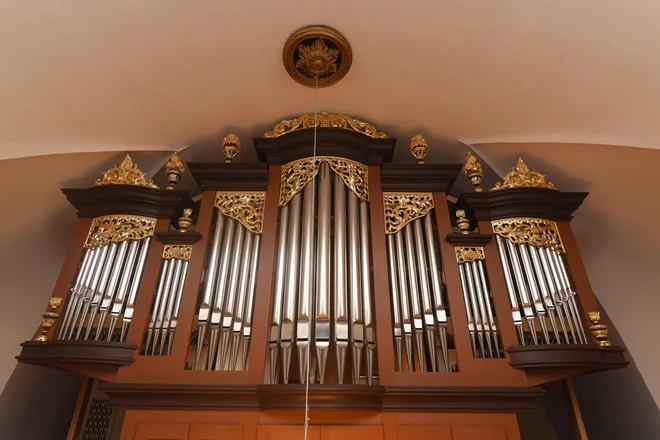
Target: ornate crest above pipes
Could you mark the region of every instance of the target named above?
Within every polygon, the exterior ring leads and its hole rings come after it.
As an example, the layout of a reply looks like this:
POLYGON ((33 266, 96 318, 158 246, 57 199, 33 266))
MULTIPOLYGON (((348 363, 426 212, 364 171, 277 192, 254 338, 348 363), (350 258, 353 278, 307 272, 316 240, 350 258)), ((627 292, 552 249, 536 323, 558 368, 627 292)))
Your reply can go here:
POLYGON ((385 230, 386 234, 395 234, 409 223, 428 214, 434 207, 433 197, 432 193, 411 193, 385 192, 383 195, 385 223, 385 230))
POLYGON ((94 186, 111 185, 131 185, 140 186, 158 189, 158 187, 151 178, 148 182, 146 179, 146 173, 139 169, 138 164, 134 164, 129 154, 127 154, 125 158, 118 167, 117 165, 104 172, 103 177, 96 180, 94 186))
POLYGON ((519 188, 523 187, 544 188, 556 190, 558 189, 550 182, 545 182, 545 176, 533 168, 531 170, 524 162, 522 158, 519 158, 516 164, 513 168, 504 178, 502 183, 498 182, 490 191, 511 188, 519 188))
POLYGON ((306 113, 294 119, 284 120, 276 125, 273 129, 264 133, 263 138, 275 138, 299 130, 317 127, 326 128, 337 128, 349 130, 361 133, 370 137, 385 139, 389 136, 383 132, 380 132, 371 124, 353 118, 345 114, 339 114, 324 112, 320 112, 315 117, 314 113, 306 113))
POLYGON ((537 218, 511 218, 507 219, 497 220, 492 221, 493 229, 494 233, 510 240, 515 244, 528 244, 532 246, 541 247, 549 246, 560 253, 565 253, 564 247, 558 230, 557 225, 554 221, 537 218))

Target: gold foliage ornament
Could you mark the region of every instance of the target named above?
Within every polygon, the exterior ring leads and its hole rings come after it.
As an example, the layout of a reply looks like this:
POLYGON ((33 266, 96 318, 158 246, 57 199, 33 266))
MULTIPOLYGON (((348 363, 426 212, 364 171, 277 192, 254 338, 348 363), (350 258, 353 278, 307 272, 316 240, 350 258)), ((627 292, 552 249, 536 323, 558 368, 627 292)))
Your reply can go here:
POLYGON ((98 246, 104 246, 112 242, 119 243, 128 240, 140 240, 153 235, 156 223, 156 219, 147 217, 132 215, 110 215, 95 218, 92 223, 85 245, 86 248, 94 248, 98 246))
POLYGON ((424 160, 429 151, 429 147, 427 142, 421 134, 416 134, 411 140, 410 144, 409 149, 413 157, 418 160, 419 164, 424 164, 424 160))
POLYGON ((49 300, 49 304, 50 310, 46 312, 42 313, 41 323, 42 333, 34 340, 41 342, 45 342, 49 340, 47 334, 49 329, 53 327, 59 315, 56 310, 61 304, 63 300, 61 297, 51 297, 49 300))
POLYGON ((464 164, 463 171, 467 176, 470 180, 472 184, 475 188, 475 192, 483 192, 483 188, 481 187, 482 177, 482 167, 480 163, 478 163, 476 157, 472 153, 468 151, 465 157, 466 159, 464 164))
POLYGON ((477 260, 485 260, 484 247, 456 247, 455 250, 456 257, 456 261, 460 264, 468 262, 473 262, 477 260))
POLYGON ((340 50, 330 48, 323 39, 318 38, 310 45, 306 45, 302 44, 298 46, 299 59, 296 64, 296 68, 301 70, 309 75, 313 77, 322 76, 336 72, 338 58, 340 54, 340 50))
POLYGON ((338 175, 339 175, 345 184, 360 200, 369 201, 368 186, 368 171, 366 165, 347 159, 328 156, 318 156, 311 158, 305 158, 287 163, 282 167, 280 192, 279 201, 279 206, 286 206, 296 194, 302 190, 318 173, 322 163, 328 163, 331 169, 338 175))
POLYGON ((492 221, 493 231, 494 233, 510 240, 515 244, 526 244, 538 247, 550 247, 561 253, 565 253, 563 245, 556 222, 550 220, 537 218, 511 218, 507 219, 497 220, 492 221))
POLYGON ((187 261, 190 260, 193 247, 190 245, 171 245, 167 244, 169 245, 165 245, 162 256, 163 259, 178 259, 187 261))
POLYGON ((174 186, 178 183, 185 169, 178 152, 175 153, 166 164, 166 171, 168 179, 168 183, 167 190, 174 190, 174 186))
POLYGON ((263 227, 263 218, 266 192, 235 192, 217 191, 216 196, 215 207, 219 210, 221 214, 234 219, 242 224, 245 228, 254 233, 261 235, 263 227))
POLYGON ((337 114, 325 112, 319 112, 315 117, 315 113, 307 113, 302 115, 295 119, 288 120, 284 120, 275 126, 271 131, 267 131, 263 136, 265 138, 275 138, 295 131, 309 128, 320 127, 339 128, 358 132, 373 138, 387 138, 386 134, 382 132, 378 132, 374 126, 368 123, 360 121, 344 114, 337 114))
POLYGON ((119 166, 116 165, 103 173, 103 177, 96 180, 94 186, 113 185, 132 185, 158 189, 152 179, 147 181, 146 177, 146 173, 139 169, 138 165, 134 164, 129 154, 128 153, 119 166))
POLYGON ((242 146, 238 136, 234 134, 228 134, 223 140, 221 148, 226 158, 224 163, 230 163, 233 159, 241 150, 242 146))
POLYGON ((415 193, 393 192, 383 192, 385 226, 385 234, 394 234, 404 228, 407 224, 428 214, 434 207, 433 197, 432 193, 415 193))
POLYGON ((498 182, 490 191, 511 188, 519 188, 523 187, 544 188, 556 190, 558 189, 550 182, 545 182, 545 176, 533 168, 531 170, 524 162, 522 158, 519 158, 516 164, 510 172, 504 177, 504 182, 498 182))

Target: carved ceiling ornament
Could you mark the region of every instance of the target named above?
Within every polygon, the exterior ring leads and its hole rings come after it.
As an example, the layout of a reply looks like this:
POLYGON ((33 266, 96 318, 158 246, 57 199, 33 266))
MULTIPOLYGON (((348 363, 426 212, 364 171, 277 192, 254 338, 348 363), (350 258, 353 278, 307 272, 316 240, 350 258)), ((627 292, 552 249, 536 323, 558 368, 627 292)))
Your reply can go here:
POLYGON ((456 260, 458 264, 462 264, 468 262, 473 262, 479 260, 485 260, 484 247, 459 247, 461 246, 455 248, 456 260))
POLYGON ((94 248, 100 246, 104 246, 112 242, 119 243, 128 240, 140 240, 153 235, 156 222, 155 218, 132 215, 109 215, 95 218, 92 222, 85 245, 86 248, 94 248))
POLYGON ((512 188, 530 187, 557 190, 553 183, 545 181, 545 176, 533 168, 531 170, 524 162, 522 158, 519 158, 516 164, 510 172, 504 177, 503 182, 498 182, 490 191, 512 188))
POLYGON ((407 224, 428 214, 434 207, 433 197, 432 193, 383 192, 385 228, 385 234, 395 234, 405 227, 407 224))
POLYGON ((247 229, 252 232, 257 234, 261 234, 263 229, 263 218, 266 193, 257 191, 255 192, 246 191, 240 192, 218 191, 216 194, 215 207, 219 210, 221 214, 234 219, 240 223, 247 229))
POLYGON ((138 165, 133 163, 132 159, 128 153, 119 166, 116 165, 103 173, 103 177, 96 180, 94 186, 113 185, 132 185, 158 189, 152 179, 148 181, 146 179, 146 173, 139 169, 138 165))
POLYGON ((190 245, 175 245, 169 244, 165 245, 162 256, 162 259, 178 259, 186 261, 189 261, 191 257, 193 247, 190 245))
POLYGON ((373 138, 387 138, 386 134, 382 132, 378 132, 374 126, 368 123, 357 120, 345 114, 339 114, 324 112, 319 112, 315 117, 315 113, 306 113, 294 119, 288 120, 284 120, 276 125, 273 129, 264 133, 263 138, 275 138, 299 130, 317 127, 334 128, 344 129, 358 132, 373 138))
POLYGON ((293 161, 286 164, 282 167, 279 203, 280 206, 286 206, 293 198, 300 191, 318 174, 321 163, 328 163, 331 169, 341 178, 344 183, 360 200, 369 201, 368 184, 368 171, 367 166, 358 162, 347 159, 329 156, 317 156, 313 158, 306 158, 293 161))
POLYGON ((566 253, 558 230, 556 222, 550 220, 538 218, 508 218, 510 219, 494 220, 492 223, 494 233, 510 240, 515 244, 527 244, 532 246, 541 247, 549 246, 560 253, 566 253))

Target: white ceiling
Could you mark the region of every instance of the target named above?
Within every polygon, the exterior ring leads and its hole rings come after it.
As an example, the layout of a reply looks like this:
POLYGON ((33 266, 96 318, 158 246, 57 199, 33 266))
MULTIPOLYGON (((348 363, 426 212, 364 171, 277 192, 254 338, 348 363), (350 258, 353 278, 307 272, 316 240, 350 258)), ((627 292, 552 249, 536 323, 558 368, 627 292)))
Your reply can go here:
POLYGON ((407 137, 416 130, 432 138, 443 135, 470 143, 532 141, 577 142, 655 147, 660 139, 655 123, 660 117, 660 25, 660 1, 583 0, 526 1, 348 1, 316 2, 249 0, 239 1, 179 0, 103 1, 61 0, 45 2, 1 1, 0 7, 0 158, 80 151, 178 149, 200 139, 232 130, 250 138, 283 118, 313 110, 313 92, 289 79, 280 61, 283 43, 295 29, 310 24, 328 24, 346 35, 354 50, 352 71, 337 85, 320 91, 321 108, 368 119, 394 136, 407 137))

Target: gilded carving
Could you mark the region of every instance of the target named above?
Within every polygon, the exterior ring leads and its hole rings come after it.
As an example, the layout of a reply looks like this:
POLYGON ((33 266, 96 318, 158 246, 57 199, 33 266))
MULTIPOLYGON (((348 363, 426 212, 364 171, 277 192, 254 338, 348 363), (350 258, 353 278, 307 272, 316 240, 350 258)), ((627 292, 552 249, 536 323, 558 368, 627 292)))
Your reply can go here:
POLYGON ((163 259, 171 259, 190 260, 193 247, 190 245, 165 245, 162 256, 163 259))
POLYGON ((232 192, 218 191, 216 194, 215 207, 224 215, 235 219, 251 232, 261 234, 263 227, 263 217, 266 192, 232 192))
POLYGON ((119 243, 126 240, 140 240, 153 235, 156 222, 154 218, 132 215, 110 215, 95 218, 92 223, 85 245, 86 248, 92 248, 109 244, 110 242, 119 243))
POLYGON ((41 335, 37 336, 35 340, 40 342, 44 342, 48 341, 48 330, 53 327, 59 315, 56 310, 61 304, 63 299, 60 297, 51 297, 49 300, 49 311, 42 313, 41 324, 42 331, 41 335))
POLYGON ((113 185, 131 185, 140 186, 159 189, 152 180, 147 181, 146 177, 146 173, 139 169, 138 165, 134 164, 129 154, 127 154, 125 158, 119 166, 116 165, 105 172, 104 171, 103 177, 96 180, 94 186, 113 185))
POLYGON ((424 159, 429 151, 429 147, 427 142, 421 134, 416 134, 411 140, 409 148, 411 154, 420 164, 424 164, 424 159))
POLYGON ((475 188, 475 192, 483 192, 483 188, 481 188, 482 176, 482 167, 480 163, 478 163, 476 157, 472 153, 468 151, 465 156, 466 158, 464 166, 463 171, 468 177, 475 188))
POLYGON ((392 192, 383 192, 385 227, 386 234, 394 234, 401 230, 409 223, 428 214, 434 207, 434 205, 432 193, 414 193, 392 192))
POLYGON ((241 143, 238 136, 234 134, 228 134, 223 140, 221 148, 226 158, 225 162, 230 163, 235 156, 241 151, 241 143))
POLYGON ((611 346, 611 342, 608 338, 609 332, 608 326, 600 323, 601 319, 600 312, 596 311, 588 312, 589 321, 593 324, 589 327, 594 337, 597 341, 597 345, 601 347, 607 347, 611 346))
POLYGON ((303 129, 312 128, 315 126, 345 129, 358 132, 373 138, 387 138, 386 134, 382 132, 378 132, 374 126, 368 123, 360 121, 344 114, 337 114, 325 112, 320 112, 315 117, 315 113, 307 113, 302 115, 295 119, 289 120, 285 120, 276 125, 271 131, 267 131, 263 136, 265 138, 275 138, 291 132, 303 129))
POLYGON ((338 57, 341 53, 339 50, 330 48, 323 39, 319 38, 314 41, 311 45, 302 44, 298 46, 298 50, 299 58, 296 64, 296 68, 313 77, 322 76, 336 72, 338 57))
POLYGON ((456 247, 455 250, 456 257, 456 261, 460 264, 468 262, 473 262, 477 260, 485 260, 484 249, 483 247, 456 247))
POLYGON ((550 220, 537 218, 508 218, 510 219, 494 220, 492 223, 494 233, 509 239, 516 244, 527 244, 538 247, 549 246, 561 253, 565 252, 561 238, 556 223, 550 220))
POLYGON ((339 175, 347 187, 359 198, 364 201, 369 201, 368 186, 368 171, 366 166, 358 162, 346 159, 328 156, 316 156, 318 157, 301 159, 285 164, 282 168, 279 204, 281 206, 286 206, 295 195, 303 189, 305 185, 311 181, 317 174, 322 163, 328 163, 331 169, 338 175, 339 175))
POLYGON ((174 190, 174 186, 178 183, 185 169, 178 152, 175 152, 173 156, 170 159, 165 165, 168 178, 168 183, 167 190, 174 190))
POLYGON ((533 168, 531 170, 524 162, 520 157, 513 169, 504 178, 504 182, 498 182, 490 191, 511 188, 518 188, 525 187, 544 188, 556 190, 557 188, 550 182, 545 182, 545 176, 533 168))

